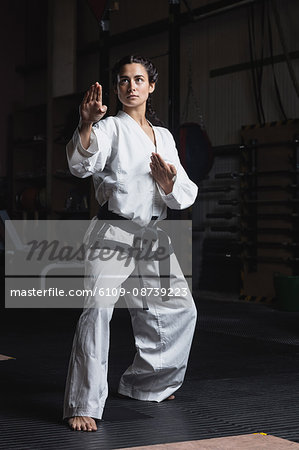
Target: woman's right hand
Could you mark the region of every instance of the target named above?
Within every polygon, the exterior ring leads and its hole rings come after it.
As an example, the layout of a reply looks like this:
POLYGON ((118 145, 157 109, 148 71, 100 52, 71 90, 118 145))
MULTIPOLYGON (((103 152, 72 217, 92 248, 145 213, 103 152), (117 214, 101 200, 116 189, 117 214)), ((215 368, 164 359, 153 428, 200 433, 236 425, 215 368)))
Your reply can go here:
POLYGON ((81 104, 80 103, 80 108, 81 124, 92 124, 101 120, 107 111, 107 106, 102 104, 102 86, 97 82, 89 88, 85 94, 81 104))

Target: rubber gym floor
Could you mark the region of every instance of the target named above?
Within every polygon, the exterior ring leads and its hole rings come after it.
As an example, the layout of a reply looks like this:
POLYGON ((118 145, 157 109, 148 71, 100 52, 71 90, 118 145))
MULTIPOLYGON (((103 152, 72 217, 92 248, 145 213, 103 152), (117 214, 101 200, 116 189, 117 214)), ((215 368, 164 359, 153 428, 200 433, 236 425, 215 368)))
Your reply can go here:
POLYGON ((17 359, 0 360, 1 384, 1 414, 0 421, 1 433, 0 448, 5 450, 50 449, 101 449, 105 450, 164 444, 155 448, 205 449, 282 448, 299 448, 299 399, 299 312, 294 313, 279 311, 272 305, 226 300, 209 299, 202 295, 197 301, 199 317, 185 382, 173 401, 157 403, 118 398, 116 394, 117 384, 120 376, 130 363, 135 353, 128 310, 116 309, 111 325, 111 342, 109 376, 110 391, 103 420, 98 423, 98 431, 92 433, 71 431, 61 420, 64 386, 69 355, 76 323, 81 310, 2 310, 0 320, 1 354, 12 356, 17 359), (256 444, 247 446, 243 443, 249 435, 260 436, 270 435, 279 446, 256 444), (222 444, 217 444, 219 438, 223 439, 222 444), (184 442, 173 447, 174 442, 184 442))

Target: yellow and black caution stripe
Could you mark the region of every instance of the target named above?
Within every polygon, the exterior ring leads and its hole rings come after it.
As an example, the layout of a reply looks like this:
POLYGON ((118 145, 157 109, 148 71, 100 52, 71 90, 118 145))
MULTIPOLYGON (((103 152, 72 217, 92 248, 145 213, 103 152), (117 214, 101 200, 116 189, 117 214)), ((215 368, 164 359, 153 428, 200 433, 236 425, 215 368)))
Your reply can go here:
POLYGON ((240 294, 239 296, 239 300, 254 303, 261 303, 270 304, 275 303, 276 300, 275 297, 259 296, 245 295, 247 294, 240 294))

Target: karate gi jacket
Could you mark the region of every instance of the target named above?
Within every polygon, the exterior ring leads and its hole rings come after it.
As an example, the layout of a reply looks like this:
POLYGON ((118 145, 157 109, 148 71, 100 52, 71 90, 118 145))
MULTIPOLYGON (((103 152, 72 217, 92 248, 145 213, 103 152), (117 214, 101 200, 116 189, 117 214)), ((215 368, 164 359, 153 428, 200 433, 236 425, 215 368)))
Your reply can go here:
POLYGON ((152 126, 155 136, 156 146, 133 118, 123 111, 119 111, 117 115, 105 118, 93 125, 88 149, 83 148, 80 138, 78 127, 75 131, 71 140, 67 146, 67 154, 69 167, 72 174, 81 178, 92 176, 94 184, 96 199, 102 207, 108 200, 108 209, 113 212, 133 221, 142 226, 146 226, 150 221, 152 216, 158 216, 160 221, 166 217, 167 206, 172 209, 185 209, 193 204, 197 196, 198 188, 189 178, 181 164, 173 137, 167 129, 162 127, 152 126), (166 162, 174 165, 177 171, 172 192, 166 195, 152 177, 150 169, 150 158, 152 152, 158 152, 166 162))

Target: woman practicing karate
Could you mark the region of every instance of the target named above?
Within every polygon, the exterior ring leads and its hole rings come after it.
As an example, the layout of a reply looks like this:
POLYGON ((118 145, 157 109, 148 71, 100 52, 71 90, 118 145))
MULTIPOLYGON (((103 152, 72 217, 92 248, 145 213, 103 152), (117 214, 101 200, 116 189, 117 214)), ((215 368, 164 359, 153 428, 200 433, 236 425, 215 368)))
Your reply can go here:
POLYGON ((102 209, 98 217, 93 218, 84 239, 88 250, 85 265, 85 287, 95 294, 85 298, 84 310, 80 317, 74 338, 66 385, 63 416, 73 430, 95 431, 97 427, 95 419, 101 419, 108 392, 107 377, 109 342, 109 325, 118 296, 123 294, 131 316, 136 348, 136 354, 132 364, 121 377, 118 391, 121 395, 144 401, 161 401, 174 398, 174 393, 183 383, 196 321, 196 309, 186 281, 170 244, 158 227, 158 222, 165 218, 167 207, 174 209, 184 209, 193 204, 197 195, 197 187, 188 177, 180 162, 173 137, 166 128, 154 126, 149 122, 153 117, 150 98, 158 78, 157 70, 151 61, 141 56, 126 56, 115 65, 112 72, 113 85, 122 109, 116 115, 103 119, 108 107, 102 104, 102 87, 97 81, 86 93, 80 106, 80 123, 67 147, 67 155, 71 174, 81 178, 93 176, 96 198, 102 209), (161 273, 162 264, 156 258, 140 258, 135 250, 151 242, 151 254, 160 246, 162 241, 168 249, 168 288, 162 288, 166 282, 161 273), (106 248, 105 258, 101 258, 101 242, 106 248), (165 299, 165 295, 169 290, 176 295, 165 299), (152 242, 148 236, 154 236, 152 242))

